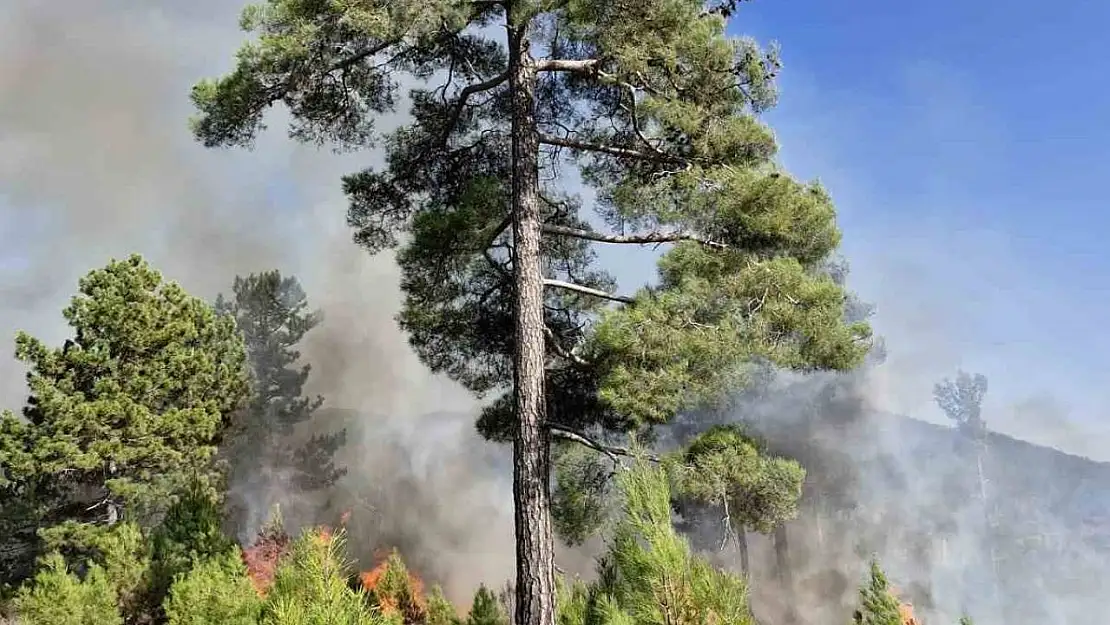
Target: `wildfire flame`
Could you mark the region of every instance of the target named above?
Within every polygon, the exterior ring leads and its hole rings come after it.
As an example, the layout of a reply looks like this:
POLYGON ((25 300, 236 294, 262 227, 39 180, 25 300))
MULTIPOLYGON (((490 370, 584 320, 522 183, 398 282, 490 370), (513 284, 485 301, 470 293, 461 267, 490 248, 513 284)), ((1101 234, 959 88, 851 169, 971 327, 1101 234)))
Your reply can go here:
MULTIPOLYGON (((370 569, 359 573, 358 580, 362 588, 373 596, 383 613, 399 614, 405 623, 423 622, 427 613, 427 600, 424 581, 404 565, 394 550, 380 550, 374 554, 375 565, 370 569), (397 579, 402 570, 405 577, 397 579), (398 568, 393 570, 394 562, 398 568)), ((262 529, 253 544, 242 551, 243 560, 247 567, 249 579, 260 596, 264 597, 273 585, 275 573, 282 560, 289 553, 293 540, 278 525, 262 529)), ((334 538, 335 530, 324 524, 315 530, 319 539, 326 544, 334 538)), ((344 527, 350 519, 350 511, 341 514, 338 528, 344 527)))
POLYGON ((243 550, 242 557, 247 569, 249 578, 258 594, 264 597, 273 583, 276 570, 280 561, 289 551, 291 544, 291 538, 283 532, 275 531, 263 531, 252 546, 243 550))
POLYGON ((902 623, 902 625, 922 625, 916 618, 913 611, 913 605, 909 603, 902 603, 899 607, 899 611, 902 623))
POLYGON ((423 622, 427 613, 427 601, 424 582, 419 576, 405 568, 403 581, 394 579, 385 584, 392 573, 396 575, 399 571, 390 571, 394 561, 400 562, 399 556, 395 559, 390 557, 397 552, 379 550, 375 555, 376 565, 369 570, 362 572, 359 577, 362 588, 374 596, 383 614, 399 614, 405 623, 423 622), (397 587, 399 581, 401 586, 397 587))

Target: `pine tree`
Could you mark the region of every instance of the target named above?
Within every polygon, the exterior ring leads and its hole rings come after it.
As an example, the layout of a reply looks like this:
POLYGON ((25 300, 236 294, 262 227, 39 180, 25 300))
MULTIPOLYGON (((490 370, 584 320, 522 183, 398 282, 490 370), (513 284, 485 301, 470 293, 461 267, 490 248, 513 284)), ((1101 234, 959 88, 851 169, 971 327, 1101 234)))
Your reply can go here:
POLYGON ((767 454, 762 444, 735 425, 717 425, 695 437, 678 457, 674 459, 677 493, 691 500, 717 506, 723 513, 726 539, 734 539, 740 551, 742 568, 745 574, 751 573, 744 533, 749 530, 769 534, 780 524, 796 517, 806 472, 798 462, 767 454))
POLYGON ((750 40, 725 35, 738 0, 429 0, 269 1, 247 8, 241 24, 258 38, 243 47, 230 74, 194 87, 194 132, 206 146, 251 145, 270 106, 281 103, 292 113, 291 135, 298 140, 362 149, 376 145, 375 117, 394 108, 403 74, 424 82, 410 92, 412 123, 386 136, 387 166, 344 178, 356 240, 373 253, 404 243, 398 255, 405 298, 399 320, 422 360, 480 395, 512 387, 485 410, 478 427, 489 438, 513 441, 517 552, 516 625, 553 625, 555 590, 549 480, 551 432, 583 441, 592 430, 622 433, 665 422, 679 411, 715 401, 723 389, 741 386, 754 358, 797 369, 853 367, 867 350, 868 326, 844 321, 845 293, 821 266, 841 240, 830 198, 820 185, 796 181, 775 165, 775 136, 756 116, 774 104, 778 57, 750 40), (593 264, 595 244, 670 246, 660 261, 658 282, 630 294, 618 294, 613 280, 593 264), (559 174, 574 162, 597 197, 598 219, 588 220, 559 174))
MULTIPOLYGON (((191 296, 175 283, 167 282, 138 255, 87 273, 64 315, 75 333, 61 348, 52 348, 24 333, 16 338, 16 356, 29 366, 30 395, 22 420, 10 414, 0 417, 0 508, 7 510, 10 502, 19 502, 25 526, 47 530, 58 527, 58 538, 73 542, 83 535, 87 538, 125 518, 147 525, 163 512, 175 493, 194 481, 213 491, 220 478, 212 459, 227 418, 247 397, 248 383, 243 346, 232 322, 217 315, 210 305, 191 296)), ((20 565, 3 568, 6 575, 26 575, 28 561, 42 547, 41 543, 14 550, 20 565)))
POLYGON ((747 582, 743 577, 713 567, 706 558, 693 552, 688 543, 673 527, 670 516, 671 495, 665 470, 640 457, 631 468, 623 470, 616 476, 622 507, 611 536, 608 551, 600 560, 597 580, 590 588, 569 594, 584 606, 577 610, 563 610, 566 616, 576 613, 584 616, 582 625, 699 625, 707 623, 727 623, 735 625, 754 625, 755 621, 749 606, 747 582))
POLYGON ((958 439, 959 446, 958 453, 973 464, 973 471, 962 483, 974 485, 966 489, 977 502, 982 519, 982 535, 986 550, 984 568, 989 571, 992 601, 1001 614, 1005 607, 1000 596, 1000 572, 996 545, 997 533, 993 503, 988 491, 988 480, 985 470, 989 448, 989 432, 982 416, 982 403, 988 389, 988 380, 983 374, 970 374, 960 369, 954 379, 946 379, 934 386, 934 398, 938 406, 954 424, 961 435, 958 439))
POLYGON ((480 585, 474 596, 471 608, 465 621, 466 625, 508 625, 508 620, 496 595, 484 585, 480 585))
POLYGON ((314 435, 302 444, 293 447, 289 441, 297 426, 310 422, 323 401, 322 397, 305 397, 303 388, 311 371, 309 363, 297 368, 300 352, 295 348, 321 320, 320 312, 309 310, 307 297, 297 278, 273 270, 234 279, 233 298, 217 297, 216 310, 232 317, 244 338, 252 380, 251 401, 234 415, 231 429, 223 445, 223 454, 230 462, 231 508, 231 533, 238 533, 245 528, 246 504, 234 497, 237 486, 257 490, 269 486, 258 482, 273 474, 272 469, 288 470, 294 478, 282 490, 314 491, 330 486, 345 474, 345 469, 334 466, 333 456, 345 442, 345 431, 314 435))
POLYGON ((891 593, 887 579, 884 573, 876 560, 872 560, 867 581, 860 589, 860 606, 854 615, 854 624, 859 625, 902 625, 902 618, 899 610, 900 604, 896 597, 891 593))

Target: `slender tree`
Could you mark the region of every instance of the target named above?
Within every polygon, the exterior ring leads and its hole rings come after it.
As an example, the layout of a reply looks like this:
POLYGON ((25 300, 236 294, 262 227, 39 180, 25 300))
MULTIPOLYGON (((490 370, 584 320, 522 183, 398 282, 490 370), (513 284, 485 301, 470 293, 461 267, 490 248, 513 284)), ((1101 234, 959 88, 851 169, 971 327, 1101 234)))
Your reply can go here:
POLYGON ((361 148, 375 146, 374 118, 395 107, 402 74, 412 76, 411 123, 386 136, 387 166, 344 178, 356 240, 373 253, 398 245, 405 299, 399 320, 422 360, 479 394, 512 389, 488 406, 478 425, 485 436, 513 442, 517 550, 516 625, 551 625, 556 615, 550 490, 550 433, 585 441, 598 432, 626 432, 668 421, 676 412, 716 400, 722 389, 742 384, 753 357, 800 369, 853 367, 867 350, 868 326, 843 322, 845 292, 820 267, 841 240, 830 198, 820 186, 796 181, 775 165, 775 136, 756 116, 774 103, 778 57, 750 40, 725 35, 738 0, 335 0, 272 0, 247 8, 241 24, 257 37, 241 48, 232 72, 194 87, 194 133, 207 146, 250 145, 269 107, 280 102, 291 112, 290 134, 298 140, 361 148), (613 279, 592 265, 594 244, 667 245, 655 285, 618 295, 613 279), (597 218, 587 219, 566 183, 565 164, 573 162, 596 195, 597 218))
POLYGON ((1005 608, 1000 595, 1000 577, 998 551, 996 547, 997 531, 996 517, 988 490, 988 478, 985 472, 985 465, 989 451, 988 429, 982 415, 982 402, 988 389, 988 380, 983 374, 971 374, 960 370, 954 379, 946 379, 934 386, 934 398, 938 406, 955 425, 962 436, 959 440, 963 452, 970 456, 974 464, 975 497, 978 501, 982 516, 984 541, 987 547, 986 566, 990 573, 991 595, 996 609, 1001 611, 1005 608))
MULTIPOLYGON (((297 279, 274 270, 235 279, 232 298, 217 297, 216 310, 234 318, 245 343, 252 380, 252 394, 249 402, 233 416, 232 426, 221 450, 230 463, 230 481, 233 493, 236 486, 266 487, 258 482, 277 469, 289 472, 293 479, 283 488, 309 492, 332 486, 345 472, 344 468, 335 466, 333 456, 345 441, 345 431, 313 435, 305 442, 294 444, 290 442, 298 426, 309 423, 324 400, 320 397, 305 397, 303 390, 311 371, 310 364, 298 365, 300 354, 296 347, 321 320, 320 312, 310 310, 305 292, 297 279)), ((245 502, 232 500, 232 530, 237 533, 244 529, 245 502)))

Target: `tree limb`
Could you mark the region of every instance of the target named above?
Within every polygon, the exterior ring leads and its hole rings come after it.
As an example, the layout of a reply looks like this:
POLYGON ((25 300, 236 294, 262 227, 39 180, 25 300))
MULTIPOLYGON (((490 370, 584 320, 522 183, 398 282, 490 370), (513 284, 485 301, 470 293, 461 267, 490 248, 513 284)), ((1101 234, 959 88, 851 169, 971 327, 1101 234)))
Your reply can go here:
POLYGON ((545 71, 550 72, 575 72, 584 73, 594 71, 600 63, 600 59, 571 60, 569 59, 545 59, 536 61, 536 70, 541 72, 545 71))
POLYGON ((332 64, 328 69, 329 72, 345 69, 381 52, 398 42, 395 40, 387 40, 372 46, 368 46, 351 55, 332 64))
POLYGON ((682 241, 692 241, 716 249, 729 249, 726 244, 698 237, 694 235, 685 233, 664 233, 656 232, 643 234, 625 235, 612 235, 595 231, 550 224, 545 224, 541 227, 545 233, 568 236, 596 242, 622 244, 647 244, 670 243, 682 241))
MULTIPOLYGON (((636 458, 637 454, 625 447, 607 445, 599 442, 574 429, 550 422, 546 425, 554 436, 575 442, 609 457, 615 463, 620 464, 620 457, 636 458)), ((652 462, 660 464, 661 460, 657 455, 647 454, 642 457, 652 462)))
POLYGON ((579 367, 587 367, 591 364, 586 360, 571 351, 564 348, 551 328, 545 325, 544 329, 545 335, 548 339, 557 355, 569 361, 579 367))
POLYGON ((550 279, 545 279, 543 283, 545 286, 563 289, 612 301, 616 301, 628 304, 634 303, 634 299, 630 297, 609 293, 598 289, 560 280, 550 279))
POLYGON ((481 251, 483 255, 494 270, 498 272, 504 276, 508 276, 509 274, 502 265, 498 263, 491 253, 491 248, 498 237, 508 228, 511 223, 511 217, 507 216, 493 228, 493 232, 486 240, 486 242, 481 251))
POLYGON ((507 80, 509 76, 508 71, 506 71, 485 81, 471 84, 461 90, 448 122, 445 127, 439 141, 440 145, 445 144, 448 138, 455 128, 459 121, 470 97, 476 94, 495 88, 507 80))
POLYGON ((649 152, 626 147, 591 143, 549 135, 541 134, 539 138, 539 143, 558 147, 563 147, 576 150, 603 153, 626 158, 631 158, 650 161, 686 164, 686 160, 679 157, 670 155, 660 152, 649 152))

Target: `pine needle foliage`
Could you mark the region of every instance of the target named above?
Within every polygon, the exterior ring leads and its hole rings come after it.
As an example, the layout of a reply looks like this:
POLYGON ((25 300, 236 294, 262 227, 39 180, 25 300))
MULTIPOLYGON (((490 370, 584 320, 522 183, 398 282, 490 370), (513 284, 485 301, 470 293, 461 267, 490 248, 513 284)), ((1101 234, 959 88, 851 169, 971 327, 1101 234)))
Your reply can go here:
POLYGON ((294 543, 288 557, 277 569, 273 585, 269 592, 261 621, 261 625, 381 625, 387 622, 372 610, 364 592, 352 588, 349 582, 349 567, 345 557, 345 537, 342 531, 332 534, 306 530, 294 543))
POLYGON ((877 560, 871 560, 868 578, 860 590, 860 606, 853 616, 853 622, 857 625, 902 625, 902 617, 899 610, 900 602, 891 592, 887 578, 877 560))

